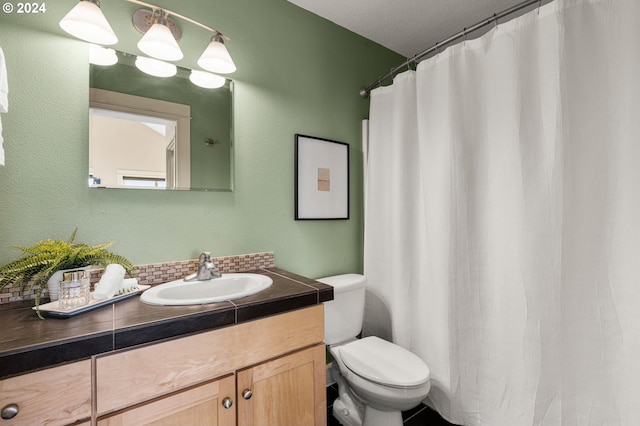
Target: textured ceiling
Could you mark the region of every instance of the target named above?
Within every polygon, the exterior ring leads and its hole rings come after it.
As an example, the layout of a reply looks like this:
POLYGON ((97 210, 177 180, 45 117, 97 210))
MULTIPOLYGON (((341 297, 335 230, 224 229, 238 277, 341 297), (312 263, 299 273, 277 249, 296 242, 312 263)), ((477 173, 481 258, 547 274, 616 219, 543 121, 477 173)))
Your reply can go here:
POLYGON ((394 51, 406 57, 411 57, 456 33, 502 11, 522 2, 522 0, 287 0, 292 3, 394 51))

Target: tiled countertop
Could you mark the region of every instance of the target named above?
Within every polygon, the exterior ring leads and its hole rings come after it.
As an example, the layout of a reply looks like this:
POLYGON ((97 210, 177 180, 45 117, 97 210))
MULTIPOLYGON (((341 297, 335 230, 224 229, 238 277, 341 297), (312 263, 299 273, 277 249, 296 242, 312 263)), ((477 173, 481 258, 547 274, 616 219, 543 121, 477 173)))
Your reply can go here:
POLYGON ((144 304, 138 296, 66 319, 52 318, 40 320, 32 309, 33 301, 2 305, 0 312, 0 379, 56 365, 88 358, 94 355, 134 346, 232 325, 318 304, 333 299, 333 287, 277 268, 267 268, 248 272, 269 275, 273 280, 272 286, 257 294, 233 301, 191 306, 155 306, 144 304))

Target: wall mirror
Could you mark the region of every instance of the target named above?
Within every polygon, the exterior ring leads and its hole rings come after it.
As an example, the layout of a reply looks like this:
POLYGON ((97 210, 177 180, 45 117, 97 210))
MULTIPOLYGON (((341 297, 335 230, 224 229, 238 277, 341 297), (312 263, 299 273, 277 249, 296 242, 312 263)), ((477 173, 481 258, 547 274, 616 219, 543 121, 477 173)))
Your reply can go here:
POLYGON ((233 190, 233 131, 232 122, 233 82, 227 79, 221 88, 207 89, 195 85, 189 80, 190 70, 179 67, 175 77, 155 77, 144 73, 134 66, 135 56, 117 51, 118 62, 110 66, 90 65, 89 144, 89 183, 90 187, 229 191, 233 190))

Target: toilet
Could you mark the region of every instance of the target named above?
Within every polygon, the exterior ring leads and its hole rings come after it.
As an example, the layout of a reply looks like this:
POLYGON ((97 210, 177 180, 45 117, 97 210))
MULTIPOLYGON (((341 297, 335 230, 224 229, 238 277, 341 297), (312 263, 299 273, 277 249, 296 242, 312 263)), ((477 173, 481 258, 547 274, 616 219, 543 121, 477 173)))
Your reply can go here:
POLYGON ((346 274, 321 278, 316 280, 334 287, 334 300, 324 303, 325 311, 325 343, 334 359, 331 374, 338 386, 339 395, 333 404, 333 415, 343 426, 402 426, 401 412, 414 408, 427 396, 430 388, 430 372, 426 364, 417 356, 404 348, 374 336, 357 339, 362 329, 366 278, 358 274, 346 274))

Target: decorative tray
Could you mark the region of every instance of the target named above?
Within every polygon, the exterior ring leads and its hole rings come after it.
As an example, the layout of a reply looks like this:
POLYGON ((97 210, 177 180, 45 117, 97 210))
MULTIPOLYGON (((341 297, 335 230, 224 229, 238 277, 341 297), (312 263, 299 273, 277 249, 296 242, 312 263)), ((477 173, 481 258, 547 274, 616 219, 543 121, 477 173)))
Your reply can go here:
MULTIPOLYGON (((60 309, 57 300, 55 301, 40 305, 39 310, 49 316, 64 318, 68 318, 86 312, 127 299, 140 293, 151 287, 148 285, 138 285, 137 288, 130 292, 114 296, 108 299, 99 300, 91 298, 90 302, 86 305, 77 308, 69 309, 60 309)), ((36 310, 36 306, 31 309, 36 310)))

